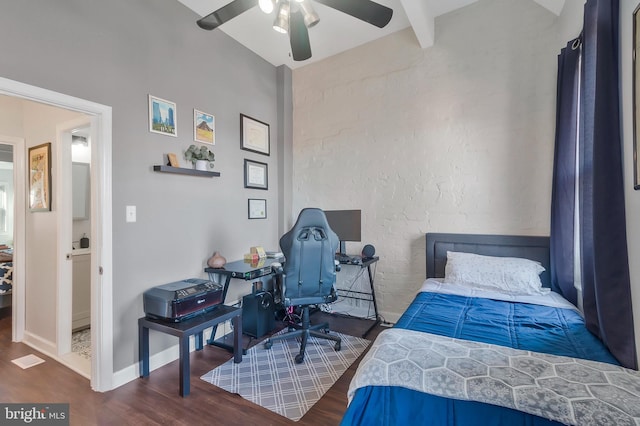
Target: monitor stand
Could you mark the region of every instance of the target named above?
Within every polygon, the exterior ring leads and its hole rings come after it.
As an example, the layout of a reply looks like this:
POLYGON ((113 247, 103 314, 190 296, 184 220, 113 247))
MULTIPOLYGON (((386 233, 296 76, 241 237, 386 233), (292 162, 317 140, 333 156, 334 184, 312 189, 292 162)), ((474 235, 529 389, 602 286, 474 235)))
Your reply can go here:
POLYGON ((339 250, 338 254, 341 256, 347 256, 346 251, 346 242, 340 239, 339 250))
POLYGON ((347 263, 351 262, 351 256, 349 256, 346 252, 346 246, 345 241, 340 241, 339 251, 336 253, 335 258, 338 262, 343 263, 347 263))

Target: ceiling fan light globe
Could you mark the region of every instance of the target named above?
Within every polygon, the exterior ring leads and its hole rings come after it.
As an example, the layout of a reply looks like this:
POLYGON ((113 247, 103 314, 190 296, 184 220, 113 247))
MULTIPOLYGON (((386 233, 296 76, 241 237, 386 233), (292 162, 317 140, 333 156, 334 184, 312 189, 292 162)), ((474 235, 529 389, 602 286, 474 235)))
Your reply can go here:
POLYGON ((259 0, 259 6, 260 8, 264 13, 269 14, 273 11, 274 7, 274 0, 259 0))
POLYGON ((304 17, 304 21, 307 28, 310 28, 314 26, 321 21, 317 14, 312 14, 314 15, 305 15, 304 17))
POLYGON ((314 18, 307 19, 307 17, 304 18, 304 21, 307 28, 311 28, 317 24, 320 20, 318 16, 316 14, 316 17, 314 18))
POLYGON ((302 13, 304 18, 304 22, 307 28, 310 28, 316 25, 320 20, 320 18, 309 1, 307 0, 295 0, 299 2, 298 3, 299 8, 302 13))
POLYGON ((289 29, 289 22, 290 6, 288 0, 280 0, 278 3, 277 13, 273 25, 273 29, 281 33, 287 33, 289 29))
POLYGON ((288 32, 288 29, 284 27, 277 25, 274 22, 273 29, 276 31, 280 33, 285 34, 288 32))

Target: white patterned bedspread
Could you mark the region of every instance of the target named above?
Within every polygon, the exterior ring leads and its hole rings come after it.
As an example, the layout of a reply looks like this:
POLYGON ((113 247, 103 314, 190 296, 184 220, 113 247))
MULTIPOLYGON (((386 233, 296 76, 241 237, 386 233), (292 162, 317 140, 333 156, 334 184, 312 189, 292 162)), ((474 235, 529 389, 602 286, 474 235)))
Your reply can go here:
POLYGON ((349 402, 358 388, 368 386, 398 386, 448 398, 482 402, 514 409, 570 425, 640 425, 640 372, 605 363, 533 352, 402 329, 388 329, 380 334, 359 366, 349 388, 349 402))

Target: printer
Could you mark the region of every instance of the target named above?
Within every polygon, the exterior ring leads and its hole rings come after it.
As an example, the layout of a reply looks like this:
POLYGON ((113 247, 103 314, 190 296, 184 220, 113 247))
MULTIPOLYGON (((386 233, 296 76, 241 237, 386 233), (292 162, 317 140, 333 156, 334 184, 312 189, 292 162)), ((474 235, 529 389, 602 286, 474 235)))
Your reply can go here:
POLYGON ((154 287, 144 292, 143 297, 143 308, 147 317, 172 322, 179 322, 213 309, 223 302, 223 285, 204 279, 192 278, 154 287))

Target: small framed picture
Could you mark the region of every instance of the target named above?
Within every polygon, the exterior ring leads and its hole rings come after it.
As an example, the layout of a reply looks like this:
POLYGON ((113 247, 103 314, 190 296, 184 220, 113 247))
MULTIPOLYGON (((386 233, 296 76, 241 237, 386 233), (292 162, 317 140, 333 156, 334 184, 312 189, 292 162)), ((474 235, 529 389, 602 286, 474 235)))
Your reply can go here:
POLYGON ((169 153, 168 155, 167 153, 168 161, 168 165, 172 167, 180 167, 180 165, 176 154, 174 153, 169 153))
POLYGON ((269 156, 270 154, 270 126, 266 123, 260 121, 243 114, 240 114, 240 121, 241 149, 258 153, 269 156))
POLYGON ((149 95, 149 131, 155 133, 176 137, 177 137, 177 111, 176 104, 170 101, 149 95))
POLYGON ((194 140, 197 142, 213 145, 215 145, 215 120, 214 116, 195 109, 194 110, 194 140))
POLYGON ((248 199, 248 219, 266 219, 267 215, 267 209, 266 199, 248 199))
POLYGON ((246 159, 244 161, 244 177, 245 175, 244 184, 244 188, 268 189, 268 165, 264 163, 246 159))
POLYGON ((30 147, 28 151, 29 171, 29 208, 31 212, 44 211, 51 211, 51 199, 52 195, 51 186, 51 143, 50 142, 33 147, 30 147))

